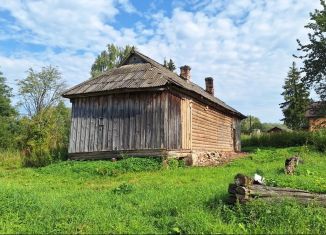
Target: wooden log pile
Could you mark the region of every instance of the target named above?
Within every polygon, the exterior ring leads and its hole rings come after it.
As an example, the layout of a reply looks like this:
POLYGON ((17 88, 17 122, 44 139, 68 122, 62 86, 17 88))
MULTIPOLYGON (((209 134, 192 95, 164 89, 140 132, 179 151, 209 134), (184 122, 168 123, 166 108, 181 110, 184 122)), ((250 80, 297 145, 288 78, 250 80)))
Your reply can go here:
POLYGON ((326 207, 326 194, 318 194, 309 192, 304 190, 288 188, 271 187, 259 184, 255 184, 252 178, 241 174, 237 174, 234 179, 234 183, 230 184, 228 189, 229 195, 229 202, 233 204, 237 202, 241 203, 245 203, 254 199, 260 198, 266 200, 279 200, 287 198, 293 198, 300 202, 305 204, 309 203, 314 202, 326 207))

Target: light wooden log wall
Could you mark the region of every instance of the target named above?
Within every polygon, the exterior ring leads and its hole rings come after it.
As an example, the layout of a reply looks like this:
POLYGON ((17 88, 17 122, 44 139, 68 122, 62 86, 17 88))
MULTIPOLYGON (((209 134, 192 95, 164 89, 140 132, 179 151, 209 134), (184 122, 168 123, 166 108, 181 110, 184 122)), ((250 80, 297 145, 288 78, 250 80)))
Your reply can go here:
POLYGON ((192 104, 192 124, 191 122, 192 148, 193 150, 206 151, 234 151, 233 134, 233 119, 230 117, 211 109, 207 106, 205 106, 194 101, 192 104))
POLYGON ((181 98, 175 96, 166 92, 144 92, 142 93, 135 93, 115 94, 103 96, 77 98, 72 101, 72 121, 70 137, 69 153, 87 153, 105 151, 134 150, 147 149, 181 149, 181 98))
POLYGON ((187 150, 185 149, 190 149, 192 148, 191 143, 191 114, 191 102, 190 100, 186 98, 182 98, 181 103, 181 113, 182 131, 182 149, 187 150))

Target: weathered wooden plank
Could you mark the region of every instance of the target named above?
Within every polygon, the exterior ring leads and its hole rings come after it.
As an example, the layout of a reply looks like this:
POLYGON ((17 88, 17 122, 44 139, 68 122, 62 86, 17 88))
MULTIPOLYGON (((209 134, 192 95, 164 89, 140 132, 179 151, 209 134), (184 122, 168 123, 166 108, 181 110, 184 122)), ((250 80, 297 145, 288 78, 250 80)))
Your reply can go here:
POLYGON ((177 149, 181 149, 181 135, 182 131, 181 114, 181 98, 177 97, 176 109, 177 113, 177 121, 176 125, 177 131, 176 129, 177 137, 177 149))
POLYGON ((108 124, 107 135, 106 150, 113 150, 112 144, 113 136, 113 124, 114 106, 112 95, 111 95, 109 96, 108 97, 108 101, 107 108, 108 112, 107 116, 108 124))
POLYGON ((128 138, 129 142, 129 146, 128 146, 130 150, 135 149, 135 145, 136 139, 139 137, 136 135, 135 126, 135 115, 136 117, 135 109, 136 111, 135 102, 135 98, 133 95, 129 100, 129 133, 128 138))
POLYGON ((82 116, 81 118, 82 114, 82 99, 80 99, 82 98, 78 99, 78 103, 77 120, 77 127, 76 144, 76 152, 81 152, 81 133, 82 125, 81 127, 82 116))
POLYGON ((165 123, 164 118, 164 104, 165 102, 164 97, 164 93, 160 93, 160 124, 159 138, 160 148, 163 149, 166 145, 165 146, 164 129, 165 129, 164 127, 165 123))
POLYGON ((113 122, 113 129, 112 146, 112 150, 117 150, 119 146, 119 114, 120 116, 119 109, 119 105, 118 98, 120 98, 116 96, 112 96, 113 108, 112 112, 113 122))
POLYGON ((141 149, 145 149, 146 147, 146 132, 147 114, 147 101, 145 95, 140 95, 140 100, 141 114, 140 112, 141 118, 141 126, 140 131, 141 129, 140 138, 140 142, 141 149))
POLYGON ((77 130, 76 128, 76 124, 77 118, 76 120, 77 115, 76 114, 77 110, 76 105, 77 107, 76 100, 73 100, 72 102, 72 106, 71 123, 70 139, 69 144, 69 153, 73 153, 75 152, 76 138, 76 134, 77 130))
POLYGON ((164 105, 163 103, 164 115, 164 147, 168 149, 169 147, 169 104, 168 93, 166 92, 163 93, 163 97, 164 105))
POLYGON ((102 107, 103 126, 102 141, 102 146, 101 151, 105 151, 107 148, 107 140, 108 122, 108 117, 107 119, 108 113, 108 96, 103 96, 102 107))
POLYGON ((100 109, 101 109, 100 104, 100 97, 96 97, 95 104, 94 103, 95 108, 94 127, 95 125, 94 134, 94 151, 99 151, 98 146, 99 148, 98 144, 99 130, 99 125, 100 109))
POLYGON ((118 150, 124 149, 123 148, 123 137, 124 121, 124 104, 123 97, 124 99, 124 94, 123 94, 118 97, 117 97, 119 105, 118 107, 119 111, 118 110, 119 116, 119 133, 118 137, 119 139, 118 150))
POLYGON ((127 150, 129 149, 130 143, 130 111, 131 107, 129 106, 130 102, 129 103, 130 99, 129 93, 125 94, 124 94, 122 102, 123 104, 123 123, 122 121, 123 126, 123 130, 121 139, 122 143, 122 149, 127 150))
POLYGON ((152 126, 153 117, 152 119, 153 111, 153 103, 152 94, 151 94, 146 97, 147 106, 146 109, 146 148, 151 148, 152 140, 152 130, 153 124, 152 126))
POLYGON ((85 128, 84 143, 83 150, 84 152, 88 152, 90 150, 88 149, 89 143, 90 121, 90 105, 91 105, 88 97, 86 98, 85 99, 85 111, 86 109, 85 116, 85 128))
POLYGON ((135 138, 134 149, 141 149, 141 117, 142 119, 141 112, 141 98, 138 96, 134 96, 135 103, 135 107, 134 111, 135 115, 135 138))
POLYGON ((98 117, 98 133, 97 150, 99 151, 103 151, 103 136, 104 130, 103 131, 104 114, 103 116, 104 108, 104 98, 102 95, 99 100, 98 117))
POLYGON ((153 94, 152 97, 152 123, 151 140, 152 138, 151 148, 157 148, 157 131, 158 133, 157 126, 158 128, 157 123, 157 94, 153 94))
POLYGON ((168 95, 168 121, 169 119, 168 126, 168 149, 173 149, 174 135, 173 136, 174 128, 174 114, 173 109, 172 96, 169 92, 168 95))

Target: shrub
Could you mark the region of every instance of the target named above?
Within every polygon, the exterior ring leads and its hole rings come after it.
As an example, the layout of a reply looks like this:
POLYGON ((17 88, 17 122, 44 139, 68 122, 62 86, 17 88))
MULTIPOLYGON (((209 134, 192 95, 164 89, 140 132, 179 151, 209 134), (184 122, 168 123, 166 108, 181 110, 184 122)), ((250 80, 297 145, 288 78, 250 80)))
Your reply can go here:
POLYGON ((49 151, 48 150, 41 147, 35 148, 32 152, 26 151, 23 158, 23 166, 26 167, 42 167, 51 164, 52 160, 52 157, 49 151))
POLYGON ((314 147, 319 151, 324 152, 326 152, 326 129, 318 131, 317 131, 312 134, 311 137, 311 142, 314 147))
POLYGON ((301 131, 289 132, 271 133, 269 134, 265 133, 260 135, 246 136, 242 136, 242 143, 243 147, 290 147, 299 146, 310 145, 314 147, 318 150, 324 152, 326 151, 326 130, 322 130, 313 132, 301 131))

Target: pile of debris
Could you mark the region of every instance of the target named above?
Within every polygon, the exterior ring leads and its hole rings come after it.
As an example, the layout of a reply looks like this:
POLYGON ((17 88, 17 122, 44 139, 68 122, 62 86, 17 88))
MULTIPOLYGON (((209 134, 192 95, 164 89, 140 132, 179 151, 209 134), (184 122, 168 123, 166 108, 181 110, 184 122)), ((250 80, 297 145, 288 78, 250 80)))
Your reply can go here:
POLYGON ((308 191, 296 189, 288 188, 271 187, 264 185, 260 177, 257 174, 254 179, 250 177, 246 176, 242 174, 237 174, 234 179, 234 183, 230 184, 228 189, 229 195, 229 202, 234 203, 238 202, 241 203, 245 203, 252 200, 257 198, 271 200, 289 198, 294 198, 300 202, 305 203, 316 202, 326 207, 326 195, 322 194, 317 194, 308 192, 308 191))

